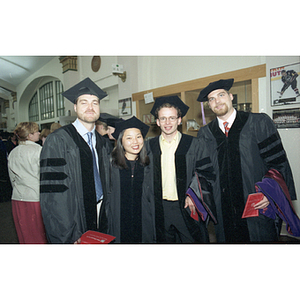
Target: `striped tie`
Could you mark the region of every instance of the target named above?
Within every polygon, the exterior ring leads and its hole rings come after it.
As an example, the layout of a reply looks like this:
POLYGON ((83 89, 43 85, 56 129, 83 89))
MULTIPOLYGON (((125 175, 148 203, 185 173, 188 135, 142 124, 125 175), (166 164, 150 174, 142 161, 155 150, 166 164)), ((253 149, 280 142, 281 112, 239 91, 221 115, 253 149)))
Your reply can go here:
POLYGON ((228 122, 224 122, 223 124, 225 129, 225 133, 226 137, 228 137, 228 133, 230 128, 228 127, 229 123, 228 122))

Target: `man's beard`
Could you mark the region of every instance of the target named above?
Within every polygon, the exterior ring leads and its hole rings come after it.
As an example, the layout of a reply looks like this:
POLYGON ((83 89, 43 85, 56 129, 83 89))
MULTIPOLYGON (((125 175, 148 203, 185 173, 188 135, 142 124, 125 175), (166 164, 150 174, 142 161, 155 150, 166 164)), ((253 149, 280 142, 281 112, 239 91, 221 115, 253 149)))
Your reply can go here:
POLYGON ((225 105, 222 109, 218 110, 220 109, 216 109, 214 108, 213 112, 219 117, 223 116, 227 114, 229 110, 228 106, 225 104, 225 105))
POLYGON ((93 116, 91 115, 80 114, 77 116, 78 118, 79 119, 86 123, 95 123, 99 118, 100 114, 99 112, 99 116, 96 112, 93 116))

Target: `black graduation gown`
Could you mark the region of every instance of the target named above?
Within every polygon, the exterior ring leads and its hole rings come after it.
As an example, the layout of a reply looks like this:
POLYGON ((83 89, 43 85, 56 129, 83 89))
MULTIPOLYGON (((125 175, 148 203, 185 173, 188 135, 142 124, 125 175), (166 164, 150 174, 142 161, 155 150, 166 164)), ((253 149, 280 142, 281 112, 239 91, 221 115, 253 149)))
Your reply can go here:
POLYGON ((107 215, 108 227, 107 233, 117 237, 114 241, 116 243, 156 243, 155 220, 155 214, 153 194, 151 182, 151 177, 149 176, 150 168, 149 166, 143 167, 137 161, 134 170, 134 177, 132 178, 130 161, 127 161, 128 169, 121 170, 116 167, 111 166, 111 175, 107 201, 103 203, 107 215))
MULTIPOLYGON (((184 209, 185 204, 186 192, 193 176, 197 163, 198 163, 197 158, 201 150, 201 146, 194 137, 184 134, 183 133, 175 154, 175 164, 177 184, 178 199, 183 218, 188 229, 194 239, 195 243, 204 243, 208 242, 208 233, 204 222, 200 218, 198 222, 191 218, 189 209, 184 209)), ((162 199, 162 189, 161 166, 161 151, 159 143, 159 136, 157 136, 145 142, 151 163, 151 175, 153 179, 154 189, 155 213, 155 219, 157 242, 163 243, 165 242, 164 221, 164 215, 162 199)))
POLYGON ((288 187, 292 199, 296 199, 295 189, 292 175, 289 163, 278 132, 272 120, 265 113, 258 114, 242 112, 237 112, 236 118, 229 132, 228 139, 220 129, 217 118, 204 127, 199 130, 198 137, 202 139, 210 154, 202 159, 212 163, 216 176, 215 180, 211 180, 213 188, 213 194, 217 212, 217 219, 218 223, 215 227, 218 242, 224 243, 255 242, 271 242, 277 240, 280 230, 280 223, 262 215, 255 217, 244 219, 241 218, 242 214, 248 195, 255 192, 255 183, 262 180, 267 171, 272 168, 278 170, 283 176, 288 187))
MULTIPOLYGON (((47 137, 41 152, 40 163, 40 203, 48 241, 51 243, 74 243, 82 234, 88 230, 97 230, 96 194, 93 173, 93 161, 92 154, 88 145, 78 133, 75 127, 71 123, 57 130, 47 137)), ((106 141, 99 133, 95 131, 96 141, 96 150, 98 154, 99 162, 99 171, 103 188, 103 199, 106 200, 109 165, 109 161, 106 158, 111 150, 111 146, 106 141)), ((105 215, 102 211, 100 214, 100 222, 105 222, 105 215)))
POLYGON ((8 154, 5 143, 1 140, 0 141, 0 190, 0 202, 4 202, 9 201, 11 200, 12 192, 12 188, 9 176, 7 158, 8 154))

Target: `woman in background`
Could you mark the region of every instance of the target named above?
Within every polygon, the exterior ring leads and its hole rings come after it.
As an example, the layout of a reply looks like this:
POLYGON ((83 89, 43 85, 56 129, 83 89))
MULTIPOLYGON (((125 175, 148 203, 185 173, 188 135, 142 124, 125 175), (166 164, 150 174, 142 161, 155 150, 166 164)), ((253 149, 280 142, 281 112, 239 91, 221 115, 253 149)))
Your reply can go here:
POLYGON ((47 243, 44 226, 42 218, 39 200, 39 190, 40 168, 39 160, 42 147, 36 143, 39 139, 39 129, 38 124, 31 122, 23 122, 18 124, 15 130, 15 133, 19 141, 19 146, 12 150, 8 157, 8 167, 10 179, 13 188, 12 199, 12 211, 15 225, 20 245, 21 244, 40 244, 47 243))
POLYGON ((60 128, 61 126, 62 128, 62 125, 58 123, 55 122, 51 124, 50 129, 50 133, 51 133, 60 128))
POLYGON ((108 222, 108 234, 116 236, 115 243, 154 243, 156 239, 154 203, 151 191, 152 190, 151 177, 149 174, 149 161, 144 144, 144 139, 150 127, 134 117, 130 119, 117 123, 115 131, 113 135, 117 142, 116 146, 111 153, 111 189, 108 194, 108 201, 104 204, 108 222))
POLYGON ((50 133, 50 129, 46 128, 44 128, 41 132, 39 138, 41 141, 41 145, 43 146, 45 141, 47 137, 50 133))

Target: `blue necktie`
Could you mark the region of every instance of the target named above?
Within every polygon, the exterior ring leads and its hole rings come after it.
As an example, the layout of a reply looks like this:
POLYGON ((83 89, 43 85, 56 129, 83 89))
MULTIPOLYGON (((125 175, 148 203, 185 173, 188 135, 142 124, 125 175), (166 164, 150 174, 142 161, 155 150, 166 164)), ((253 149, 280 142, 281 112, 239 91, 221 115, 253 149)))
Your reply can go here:
POLYGON ((93 148, 92 141, 92 132, 89 132, 87 133, 88 137, 88 145, 90 146, 93 158, 93 169, 95 185, 96 190, 97 202, 102 198, 103 194, 102 186, 100 177, 97 166, 95 152, 93 148))

